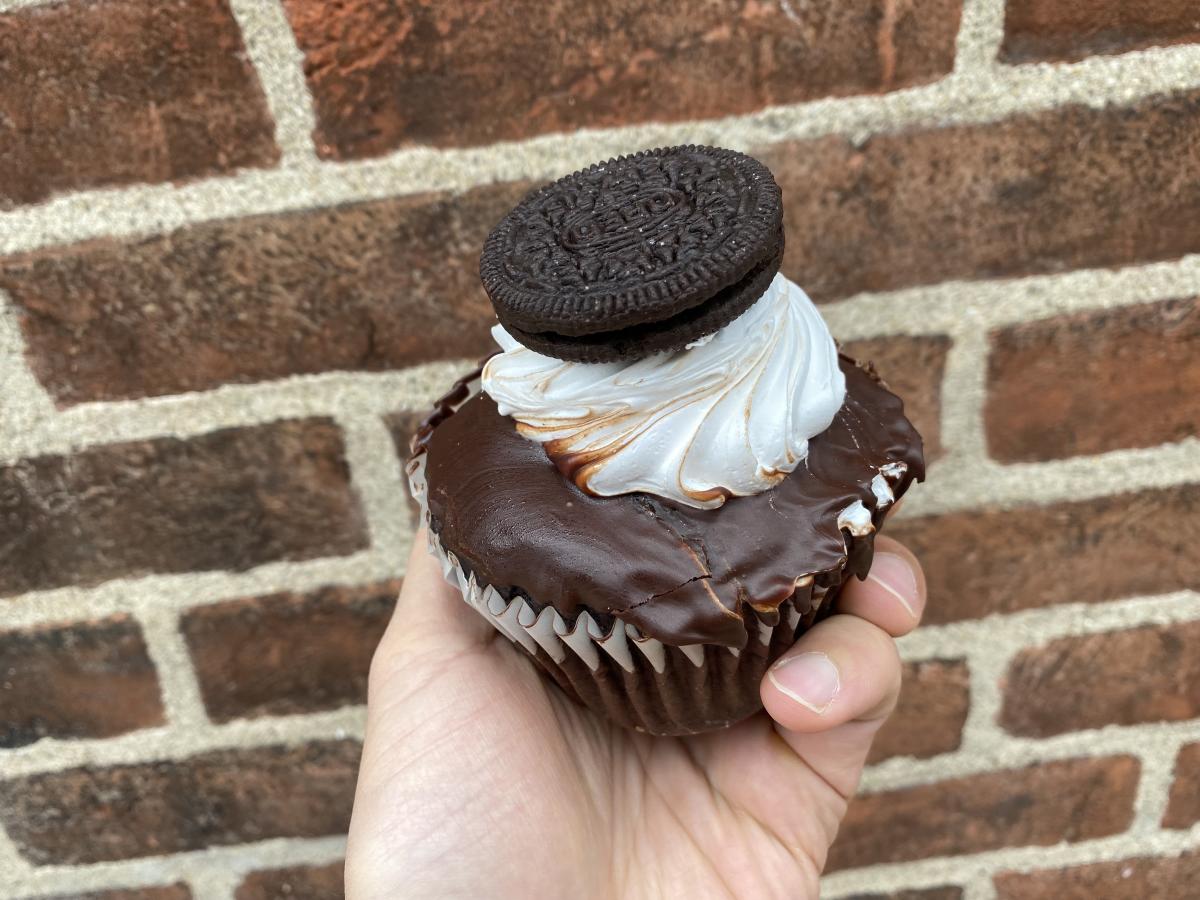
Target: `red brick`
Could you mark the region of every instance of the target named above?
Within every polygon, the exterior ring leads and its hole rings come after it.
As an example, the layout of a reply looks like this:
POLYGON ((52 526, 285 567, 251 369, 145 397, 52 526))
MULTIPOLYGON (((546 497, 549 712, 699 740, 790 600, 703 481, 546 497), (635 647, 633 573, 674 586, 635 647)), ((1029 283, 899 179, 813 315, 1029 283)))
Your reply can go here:
POLYGON ((126 242, 106 240, 50 250, 0 263, 0 285, 16 302, 34 372, 59 404, 159 395, 334 370, 380 370, 463 356, 476 357, 494 346, 488 334, 495 317, 478 278, 478 255, 488 231, 526 191, 526 185, 512 183, 479 188, 462 195, 425 194, 314 211, 201 224, 164 236, 126 242))
POLYGON ((1092 54, 1113 54, 1150 46, 1158 46, 1200 40, 1200 13, 1193 0, 1070 0, 1007 0, 1005 19, 1005 35, 1000 54, 1003 61, 1016 63, 1040 60, 1076 60, 1092 54))
POLYGON ((938 335, 917 337, 893 336, 877 339, 848 342, 844 347, 847 353, 859 360, 872 362, 891 389, 904 400, 906 414, 924 439, 926 460, 931 461, 943 455, 940 431, 942 381, 947 353, 951 345, 950 337, 938 335))
POLYGON ((0 632, 0 748, 20 747, 45 738, 104 738, 164 723, 157 676, 138 625, 126 616, 116 616, 103 621, 0 632))
POLYGON ((1200 92, 1153 96, 1129 107, 1064 107, 992 123, 926 129, 872 137, 860 146, 840 137, 781 143, 755 151, 773 170, 784 191, 787 252, 783 270, 820 302, 862 291, 883 291, 953 279, 996 278, 1173 258, 1200 250, 1200 193, 1191 188, 1200 160, 1200 92))
POLYGON ((286 593, 237 600, 193 609, 184 616, 181 629, 190 649, 209 717, 221 722, 240 717, 310 712, 365 702, 369 663, 386 626, 400 586, 399 580, 361 587, 327 586, 306 594, 286 593))
POLYGON ((851 803, 830 854, 826 871, 941 856, 954 856, 1013 846, 1042 846, 1093 839, 1123 832, 1132 822, 1140 765, 1132 756, 1058 761, 1020 770, 992 772, 897 791, 857 796, 851 803))
POLYGON ((1139 900, 1194 900, 1196 884, 1200 881, 1200 855, 1189 853, 1178 857, 1168 858, 1145 858, 1095 864, 1063 869, 1022 873, 1002 873, 994 877, 998 900, 1139 900))
POLYGON ((320 867, 297 867, 251 873, 245 878, 235 893, 235 900, 343 900, 344 864, 340 862, 320 867))
POLYGON ((921 890, 903 890, 896 892, 884 894, 875 893, 851 895, 844 900, 961 900, 963 893, 961 889, 956 887, 947 886, 921 890))
POLYGON ((55 895, 51 898, 38 898, 38 900, 192 900, 191 890, 185 884, 175 884, 169 886, 141 888, 120 889, 79 894, 55 895))
POLYGON ((1011 663, 1006 679, 1004 702, 999 719, 1008 732, 1025 736, 1042 737, 1112 724, 1129 725, 1147 722, 1176 721, 1200 717, 1200 621, 1176 625, 1146 627, 1124 631, 1061 639, 1020 652, 1011 663))
POLYGON ((348 823, 360 749, 356 742, 342 741, 212 752, 186 759, 102 768, 90 767, 32 775, 0 783, 0 819, 23 856, 34 864, 79 864, 174 853, 283 837, 313 837, 345 833, 348 823))
POLYGON ((937 516, 898 519, 888 525, 890 534, 908 545, 922 561, 930 592, 924 620, 936 624, 1062 603, 1087 603, 1200 587, 1200 557, 1194 550, 1200 543, 1200 484, 1041 506, 972 510, 937 516))
POLYGON ((1037 461, 1175 441, 1200 433, 1200 406, 1187 400, 1200 394, 1200 297, 1030 322, 992 334, 985 422, 990 455, 1003 462, 1037 461))
POLYGON ((927 758, 955 750, 960 746, 962 729, 968 713, 970 702, 969 672, 964 660, 929 660, 905 664, 902 689, 897 707, 874 741, 868 762, 873 763, 897 756, 927 758))
POLYGON ((823 96, 878 92, 932 80, 951 70, 962 0, 896 4, 883 0, 823 0, 787 5, 736 0, 683 0, 668 6, 648 0, 601 4, 578 0, 456 0, 399 4, 385 0, 349 0, 334 7, 319 0, 284 0, 305 59, 305 70, 319 116, 315 137, 323 157, 368 157, 409 144, 464 145, 514 139, 552 131, 730 115, 823 96))
POLYGON ((339 429, 328 419, 308 419, 218 431, 187 439, 164 438, 99 446, 70 455, 28 459, 0 469, 0 543, 9 562, 0 568, 0 595, 67 585, 86 585, 121 576, 211 570, 239 571, 270 561, 347 554, 367 546, 368 538, 357 496, 351 485, 339 429))
POLYGON ((1174 782, 1171 790, 1168 808, 1163 821, 1164 828, 1187 828, 1200 821, 1200 742, 1183 747, 1176 761, 1174 782))
POLYGON ((0 14, 0 120, 13 139, 0 141, 0 208, 42 200, 53 193, 107 185, 171 181, 228 172, 240 167, 273 165, 278 159, 273 122, 226 0, 100 0, 96 2, 65 2, 0 14))

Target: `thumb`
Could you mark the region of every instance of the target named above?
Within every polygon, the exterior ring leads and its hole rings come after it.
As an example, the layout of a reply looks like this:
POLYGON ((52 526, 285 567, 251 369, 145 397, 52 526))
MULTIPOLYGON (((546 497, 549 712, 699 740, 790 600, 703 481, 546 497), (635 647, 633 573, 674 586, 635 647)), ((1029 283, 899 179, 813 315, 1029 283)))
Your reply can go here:
POLYGON ((855 791, 873 738, 895 706, 901 683, 901 664, 894 641, 888 633, 864 619, 851 615, 836 615, 812 628, 770 668, 760 687, 762 699, 781 736, 798 756, 845 798, 855 791))

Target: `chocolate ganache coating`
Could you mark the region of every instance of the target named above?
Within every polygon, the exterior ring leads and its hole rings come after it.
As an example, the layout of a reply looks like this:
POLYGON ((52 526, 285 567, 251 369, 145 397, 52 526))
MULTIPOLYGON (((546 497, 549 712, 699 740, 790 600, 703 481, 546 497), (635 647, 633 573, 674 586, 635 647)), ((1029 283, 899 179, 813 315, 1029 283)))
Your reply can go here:
POLYGON ((538 609, 551 605, 569 622, 585 609, 601 622, 620 620, 669 645, 707 644, 743 648, 756 620, 772 623, 805 575, 833 585, 841 581, 843 568, 862 579, 870 566, 874 532, 885 516, 870 485, 883 468, 896 475, 890 487, 897 498, 925 474, 921 438, 903 413, 903 404, 871 370, 842 355, 838 361, 846 379, 846 400, 828 429, 810 440, 808 459, 773 488, 752 496, 732 497, 719 509, 697 509, 641 492, 603 498, 586 494, 559 472, 540 445, 522 437, 486 394, 478 394, 451 411, 467 395, 470 377, 457 383, 414 439, 414 454, 425 453, 430 526, 467 569, 508 597, 518 593, 538 609), (839 516, 858 500, 871 514, 873 529, 857 538, 839 526, 839 516))

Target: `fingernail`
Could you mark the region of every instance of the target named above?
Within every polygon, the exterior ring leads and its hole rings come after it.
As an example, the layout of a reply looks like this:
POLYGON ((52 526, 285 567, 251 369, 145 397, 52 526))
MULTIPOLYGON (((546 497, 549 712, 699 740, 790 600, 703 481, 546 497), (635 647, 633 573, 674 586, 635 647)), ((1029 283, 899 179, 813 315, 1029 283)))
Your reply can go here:
POLYGON ((818 715, 826 713, 840 690, 840 676, 837 667, 826 654, 818 652, 804 652, 781 660, 773 665, 767 673, 771 682, 784 694, 818 715))
POLYGON ((916 578, 910 563, 902 557, 893 553, 881 552, 875 554, 867 579, 873 581, 894 597, 914 620, 919 618, 914 606, 919 594, 916 578))

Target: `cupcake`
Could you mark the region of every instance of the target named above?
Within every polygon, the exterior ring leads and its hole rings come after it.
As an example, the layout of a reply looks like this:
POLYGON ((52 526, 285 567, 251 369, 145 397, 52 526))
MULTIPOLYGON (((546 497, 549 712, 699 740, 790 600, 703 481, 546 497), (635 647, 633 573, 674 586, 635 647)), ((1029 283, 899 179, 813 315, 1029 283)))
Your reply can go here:
POLYGON ((924 471, 921 439, 875 371, 841 354, 813 302, 779 271, 784 245, 781 192, 765 165, 733 150, 691 146, 652 150, 598 164, 530 193, 491 233, 481 254, 481 279, 500 321, 492 331, 499 351, 442 397, 415 437, 407 471, 434 553, 468 604, 531 657, 568 696, 623 726, 661 735, 692 734, 725 727, 760 710, 759 683, 768 666, 814 623, 830 613, 847 577, 865 577, 886 511, 924 471))

